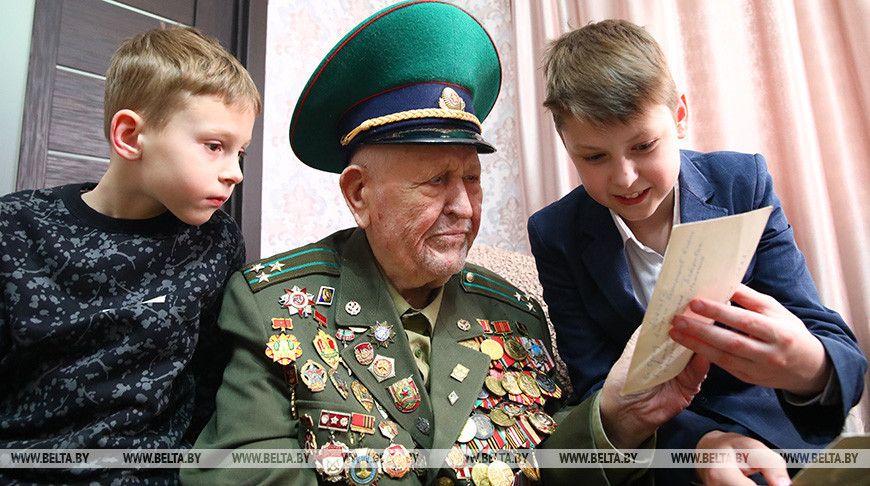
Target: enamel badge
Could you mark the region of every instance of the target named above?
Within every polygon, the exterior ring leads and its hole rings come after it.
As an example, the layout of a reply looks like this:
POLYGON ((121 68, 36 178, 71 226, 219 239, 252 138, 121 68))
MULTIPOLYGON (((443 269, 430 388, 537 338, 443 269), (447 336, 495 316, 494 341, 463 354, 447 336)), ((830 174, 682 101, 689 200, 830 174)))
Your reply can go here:
POLYGON ((370 415, 362 414, 353 412, 352 414, 350 427, 352 431, 367 434, 374 434, 375 430, 375 417, 370 415))
POLYGON ((326 372, 324 367, 314 361, 309 359, 302 367, 300 370, 300 376, 304 384, 313 392, 318 392, 324 390, 326 385, 326 372))
POLYGON ((331 381, 343 398, 345 399, 348 397, 350 390, 344 378, 340 375, 338 371, 330 370, 329 375, 331 381))
POLYGON ((372 344, 381 347, 387 348, 389 344, 393 342, 393 339, 396 333, 392 330, 392 326, 388 326, 386 322, 377 322, 376 326, 372 330, 370 336, 373 339, 372 344))
POLYGON ((391 378, 395 376, 395 371, 394 358, 377 355, 371 364, 368 368, 370 372, 374 375, 378 382, 382 382, 387 379, 391 378))
POLYGON ((374 404, 374 400, 371 394, 367 388, 360 382, 355 379, 351 385, 351 389, 353 394, 357 400, 367 411, 371 412, 373 408, 374 404))
POLYGON ((384 450, 381 459, 381 465, 384 473, 393 478, 401 478, 410 471, 410 467, 412 462, 410 454, 404 446, 400 444, 392 444, 384 450))
POLYGON ((316 350, 321 357, 333 370, 337 369, 340 359, 339 351, 337 347, 336 340, 326 333, 320 328, 317 335, 313 341, 314 346, 316 350))
POLYGON ((293 328, 292 319, 288 318, 272 318, 271 320, 272 324, 272 328, 276 330, 292 330, 293 328))
POLYGON ((355 334, 353 330, 349 328, 341 328, 336 331, 336 338, 341 341, 342 341, 344 346, 346 346, 348 342, 355 340, 355 334))
POLYGON ((350 453, 349 449, 344 443, 333 440, 323 446, 319 451, 316 460, 316 467, 318 472, 329 482, 336 482, 340 481, 344 471, 344 457, 350 453))
POLYGON ((420 402, 420 393, 411 375, 394 383, 387 387, 398 409, 404 413, 408 413, 414 411, 418 406, 420 402))
POLYGON ((345 306, 345 310, 349 315, 354 316, 358 315, 361 311, 361 305, 357 302, 352 300, 347 302, 345 306))
POLYGON ((354 355, 359 363, 364 366, 370 365, 374 359, 375 354, 374 349, 371 343, 365 342, 358 345, 354 347, 354 355))
POLYGON ((318 295, 316 300, 316 304, 320 305, 331 306, 333 302, 333 298, 335 290, 333 287, 321 286, 319 290, 318 295))
POLYGON ((279 304, 284 308, 286 308, 291 315, 298 313, 304 317, 308 317, 311 313, 311 306, 313 303, 313 295, 307 294, 305 288, 301 289, 297 286, 295 286, 291 289, 285 289, 285 293, 279 299, 279 304))
POLYGON ((470 370, 466 367, 461 364, 457 364, 452 371, 450 376, 460 382, 464 381, 468 374, 470 370))
POLYGON ((294 361, 302 354, 302 350, 298 341, 295 336, 282 333, 280 334, 271 336, 266 346, 265 352, 266 356, 272 359, 282 365, 287 365, 294 361))
POLYGON ((341 432, 346 432, 350 429, 351 414, 327 410, 322 410, 318 424, 318 428, 323 429, 341 432))
POLYGON ((385 421, 380 421, 378 426, 380 431, 382 435, 386 438, 392 443, 393 439, 397 436, 399 431, 397 423, 387 420, 383 420, 385 421))

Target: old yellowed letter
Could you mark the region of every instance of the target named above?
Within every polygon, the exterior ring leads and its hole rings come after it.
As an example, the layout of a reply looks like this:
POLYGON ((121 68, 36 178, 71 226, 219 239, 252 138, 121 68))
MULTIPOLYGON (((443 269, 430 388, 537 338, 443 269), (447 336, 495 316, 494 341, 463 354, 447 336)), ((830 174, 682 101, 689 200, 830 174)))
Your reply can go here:
POLYGON ((754 254, 772 208, 766 207, 745 213, 709 220, 676 225, 672 230, 661 271, 642 323, 637 345, 634 351, 627 380, 621 393, 625 394, 646 389, 669 380, 679 374, 691 358, 693 352, 675 342, 668 335, 674 316, 689 311, 685 308, 692 299, 700 297, 725 303, 733 294, 745 273, 754 254))

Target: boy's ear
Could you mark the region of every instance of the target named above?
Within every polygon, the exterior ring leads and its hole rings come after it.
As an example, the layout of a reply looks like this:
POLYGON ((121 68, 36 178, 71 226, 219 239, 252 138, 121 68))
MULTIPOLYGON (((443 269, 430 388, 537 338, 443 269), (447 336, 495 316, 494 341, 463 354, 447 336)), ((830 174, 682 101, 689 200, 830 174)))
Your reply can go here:
POLYGON ((683 93, 679 98, 675 115, 677 138, 682 139, 687 135, 688 129, 688 111, 686 99, 686 95, 683 93))
POLYGON ((118 155, 127 160, 138 160, 141 156, 142 149, 140 136, 144 125, 144 121, 140 115, 134 111, 129 109, 122 109, 115 113, 112 119, 109 133, 110 143, 113 149, 118 155))
POLYGON ((358 226, 363 229, 367 228, 370 223, 369 204, 367 196, 368 190, 366 186, 366 179, 365 168, 355 164, 350 164, 342 172, 339 179, 339 185, 343 196, 358 226))

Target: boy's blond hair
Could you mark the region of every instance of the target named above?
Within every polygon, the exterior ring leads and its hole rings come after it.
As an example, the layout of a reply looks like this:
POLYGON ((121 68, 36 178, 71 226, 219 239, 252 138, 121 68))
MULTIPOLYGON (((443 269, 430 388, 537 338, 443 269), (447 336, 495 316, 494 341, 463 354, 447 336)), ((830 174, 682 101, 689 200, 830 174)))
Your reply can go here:
POLYGON ((186 95, 216 95, 228 105, 240 104, 260 113, 262 106, 258 91, 248 72, 238 60, 221 47, 216 39, 208 37, 191 27, 171 27, 154 29, 124 40, 112 56, 106 76, 104 106, 104 131, 108 140, 112 117, 121 109, 131 109, 141 116, 148 124, 158 129, 164 126, 172 114, 183 107, 186 95))
POLYGON ((675 112, 678 100, 678 93, 663 52, 655 40, 645 29, 625 20, 611 19, 587 25, 565 34, 550 43, 544 55, 544 72, 546 79, 546 97, 544 104, 553 114, 558 129, 561 125, 561 115, 572 115, 597 127, 620 122, 625 123, 653 104, 664 104, 675 112))

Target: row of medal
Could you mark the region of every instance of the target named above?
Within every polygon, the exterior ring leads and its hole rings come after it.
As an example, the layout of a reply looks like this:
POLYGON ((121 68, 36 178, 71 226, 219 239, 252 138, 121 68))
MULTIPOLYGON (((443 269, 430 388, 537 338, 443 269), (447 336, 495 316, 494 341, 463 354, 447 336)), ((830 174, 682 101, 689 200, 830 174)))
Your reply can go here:
POLYGON ((533 449, 558 427, 555 420, 543 410, 547 398, 561 398, 561 389, 546 373, 556 366, 543 341, 530 338, 521 322, 516 327, 519 336, 514 336, 510 324, 504 321, 490 322, 478 320, 486 335, 462 343, 490 356, 490 369, 473 411, 448 456, 448 465, 453 468, 458 480, 471 480, 475 486, 504 486, 536 483, 541 478, 532 454, 531 461, 520 455, 513 455, 520 472, 514 472, 507 463, 500 461, 477 461, 491 451, 511 451, 521 449, 533 449))
POLYGON ((383 451, 362 447, 365 434, 375 434, 375 417, 370 415, 322 410, 316 427, 330 431, 330 440, 319 448, 312 430, 315 425, 310 416, 304 414, 299 422, 307 428, 302 447, 316 457, 315 463, 317 471, 326 482, 344 481, 353 485, 374 485, 383 474, 397 479, 403 477, 412 470, 419 475, 425 475, 426 469, 425 458, 409 451, 403 445, 392 442, 399 432, 398 424, 385 418, 378 423, 377 430, 391 442, 383 451), (335 432, 342 432, 348 435, 351 447, 336 439, 335 432), (359 439, 354 436, 353 432, 359 433, 359 439))
MULTIPOLYGON (((536 446, 542 439, 535 431, 548 435, 556 427, 553 419, 539 408, 528 408, 536 405, 543 406, 547 396, 559 398, 562 391, 545 373, 555 366, 542 341, 530 338, 523 325, 518 322, 517 329, 522 336, 513 337, 510 322, 477 319, 487 336, 466 340, 462 344, 488 354, 491 359, 489 374, 478 398, 476 411, 469 419, 447 461, 461 479, 471 479, 476 484, 504 484, 508 475, 513 478, 512 470, 504 462, 476 463, 472 468, 464 458, 477 451, 512 449, 536 446)), ((374 434, 374 416, 356 413, 350 414, 324 410, 317 425, 330 431, 330 441, 318 450, 314 435, 309 427, 302 446, 317 453, 317 470, 329 482, 345 480, 352 484, 374 484, 382 473, 399 479, 413 469, 418 474, 425 474, 425 457, 413 454, 400 444, 391 443, 399 429, 362 383, 354 379, 350 386, 337 367, 342 363, 336 339, 346 344, 369 328, 339 328, 334 339, 320 328, 312 344, 330 370, 310 359, 299 369, 299 377, 308 388, 315 392, 324 390, 329 379, 345 400, 351 391, 368 412, 376 406, 384 419, 377 427, 391 444, 381 452, 365 448, 352 449, 335 439, 334 432, 347 432, 351 445, 360 445, 365 434, 374 434)), ((271 336, 264 354, 283 365, 295 416, 296 361, 303 353, 294 335, 287 334, 293 327, 291 318, 273 318, 272 327, 281 333, 271 336)), ((370 329, 370 341, 355 345, 354 355, 380 382, 395 376, 393 359, 376 354, 376 348, 388 347, 396 333, 383 321, 370 329)), ((313 316, 316 323, 326 327, 326 318, 310 306, 332 304, 334 288, 321 287, 316 300, 302 288, 294 287, 281 296, 278 303, 292 315, 313 316)), ((397 407, 404 412, 414 411, 419 403, 419 393, 412 378, 408 377, 388 387, 397 407)), ((524 479, 536 481, 538 476, 536 468, 518 456, 524 479)), ((469 370, 459 363, 451 375, 461 382, 469 370)), ((358 303, 351 301, 344 307, 347 314, 356 315, 361 311, 358 303)), ((429 434, 429 422, 420 416, 417 425, 421 432, 429 434)), ((465 319, 457 321, 457 327, 467 332, 471 324, 465 319)), ((302 419, 303 425, 314 426, 313 421, 306 414, 302 419)), ((453 391, 448 398, 452 405, 459 399, 453 391)))
MULTIPOLYGON (((414 465, 421 464, 424 458, 411 453, 403 445, 392 443, 399 431, 398 425, 388 419, 388 414, 359 380, 351 379, 352 373, 340 356, 338 340, 345 345, 368 331, 370 340, 354 346, 354 355, 360 364, 366 366, 379 382, 395 376, 394 359, 377 354, 376 350, 393 342, 395 331, 384 322, 378 322, 373 328, 351 327, 338 329, 334 338, 320 327, 312 343, 326 367, 311 358, 297 368, 296 363, 303 353, 300 343, 294 335, 287 333, 293 329, 292 318, 272 318, 272 328, 279 332, 269 338, 264 354, 283 366, 286 381, 291 395, 291 413, 307 429, 301 445, 315 457, 316 470, 326 482, 345 482, 356 485, 374 485, 383 474, 398 479, 409 473, 414 465), (383 420, 378 421, 374 415, 322 410, 317 423, 307 413, 298 418, 295 403, 297 377, 313 392, 324 391, 330 382, 345 400, 352 394, 367 412, 372 412, 376 407, 383 420), (378 431, 391 442, 383 451, 362 447, 365 436, 378 431), (313 430, 315 426, 320 429, 329 431, 330 440, 319 448, 313 430), (347 434, 349 446, 336 438, 336 433, 347 434), (344 367, 347 377, 342 372, 340 365, 344 367)), ((278 303, 289 312, 290 316, 313 317, 317 324, 326 328, 327 318, 311 305, 333 305, 334 287, 320 287, 317 297, 297 287, 286 289, 278 303)), ((411 412, 419 406, 420 396, 412 377, 397 381, 388 387, 397 407, 404 412, 411 412)), ((362 310, 359 303, 350 300, 344 310, 350 315, 357 315, 362 310)), ((429 421, 420 417, 416 426, 424 433, 429 433, 429 421)), ((426 469, 424 464, 413 469, 418 474, 425 474, 426 469)))

